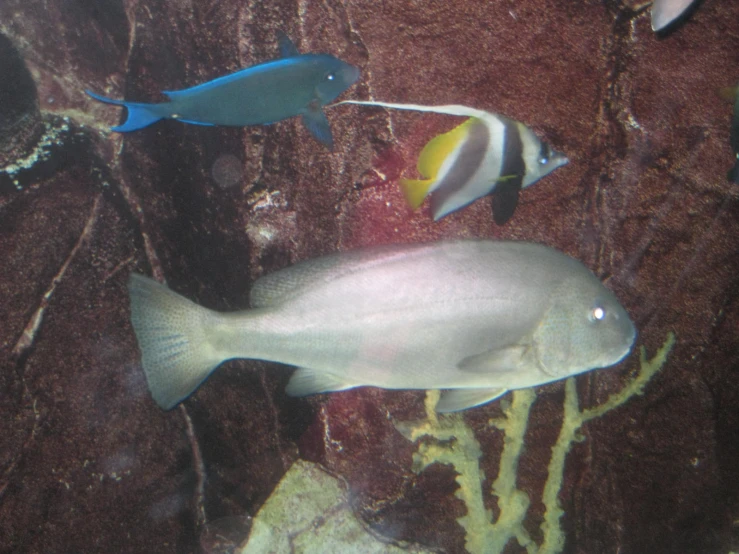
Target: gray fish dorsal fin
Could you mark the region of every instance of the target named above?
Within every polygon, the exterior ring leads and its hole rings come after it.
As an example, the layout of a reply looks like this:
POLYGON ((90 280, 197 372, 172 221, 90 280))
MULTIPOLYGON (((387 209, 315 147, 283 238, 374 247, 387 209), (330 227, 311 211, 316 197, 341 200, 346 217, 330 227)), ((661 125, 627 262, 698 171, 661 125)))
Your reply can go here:
POLYGON ((289 396, 300 397, 319 393, 350 389, 356 385, 348 384, 332 374, 321 372, 308 368, 299 368, 294 373, 290 379, 286 388, 286 392, 289 396))
POLYGON ((252 308, 262 308, 275 306, 299 296, 305 291, 322 284, 351 273, 365 270, 378 264, 389 263, 396 259, 407 260, 416 253, 422 253, 430 246, 426 244, 419 244, 411 248, 406 244, 380 246, 369 249, 332 254, 300 262, 259 278, 254 284, 250 293, 250 304, 252 308))
POLYGON ((499 373, 517 371, 526 364, 526 357, 529 352, 529 347, 518 345, 511 346, 487 351, 480 354, 470 356, 460 361, 457 366, 460 370, 475 373, 499 373))
POLYGON ((315 284, 330 279, 335 270, 339 268, 342 262, 341 258, 338 253, 295 264, 261 277, 254 284, 250 292, 250 304, 252 308, 263 308, 278 305, 287 300, 299 295, 302 291, 310 288, 315 284))
POLYGON ((280 54, 282 58, 286 58, 299 56, 300 54, 294 43, 291 40, 282 30, 277 30, 277 37, 280 54))
POLYGON ((473 389, 451 389, 442 391, 440 399, 436 407, 436 411, 442 413, 459 411, 477 406, 491 401, 501 396, 508 391, 504 388, 475 388, 473 389))

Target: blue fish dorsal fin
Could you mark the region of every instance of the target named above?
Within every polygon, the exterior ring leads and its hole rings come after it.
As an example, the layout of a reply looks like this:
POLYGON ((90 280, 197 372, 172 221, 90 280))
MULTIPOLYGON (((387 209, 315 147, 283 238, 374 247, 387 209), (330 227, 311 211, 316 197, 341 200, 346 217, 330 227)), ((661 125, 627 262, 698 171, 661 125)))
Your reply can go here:
POLYGON ((300 54, 294 43, 291 40, 282 30, 277 30, 277 36, 278 44, 281 58, 287 58, 299 56, 300 54))
POLYGON ((160 91, 171 100, 175 100, 177 98, 182 96, 187 93, 187 89, 183 89, 185 90, 174 91, 166 90, 160 91))

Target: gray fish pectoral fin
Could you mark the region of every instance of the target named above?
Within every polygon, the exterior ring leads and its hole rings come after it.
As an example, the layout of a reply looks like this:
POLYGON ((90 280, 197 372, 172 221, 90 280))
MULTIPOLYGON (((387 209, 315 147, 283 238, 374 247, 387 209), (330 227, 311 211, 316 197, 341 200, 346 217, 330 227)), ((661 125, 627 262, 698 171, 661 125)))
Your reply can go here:
POLYGON ((334 375, 318 371, 308 368, 299 368, 294 373, 290 379, 286 388, 286 392, 289 396, 300 397, 313 394, 343 390, 354 388, 355 385, 346 383, 334 375))
POLYGON ((320 107, 313 108, 311 105, 306 113, 303 114, 302 119, 303 123, 309 132, 319 141, 328 147, 332 152, 334 145, 331 130, 327 119, 320 107))
POLYGON ((508 175, 498 179, 493 194, 492 200, 493 218, 496 224, 502 225, 508 221, 515 211, 518 203, 519 193, 522 187, 523 175, 508 175))
POLYGON ((436 411, 440 413, 454 412, 470 408, 489 402, 501 396, 508 391, 504 388, 476 388, 474 389, 451 389, 442 391, 440 399, 436 407, 436 411))
POLYGON ((500 373, 518 371, 526 362, 525 358, 529 351, 527 346, 517 345, 491 350, 464 358, 456 365, 460 370, 475 373, 500 373))
POLYGON ((277 30, 277 38, 280 54, 282 58, 286 58, 298 56, 300 55, 299 51, 289 37, 281 30, 277 30))

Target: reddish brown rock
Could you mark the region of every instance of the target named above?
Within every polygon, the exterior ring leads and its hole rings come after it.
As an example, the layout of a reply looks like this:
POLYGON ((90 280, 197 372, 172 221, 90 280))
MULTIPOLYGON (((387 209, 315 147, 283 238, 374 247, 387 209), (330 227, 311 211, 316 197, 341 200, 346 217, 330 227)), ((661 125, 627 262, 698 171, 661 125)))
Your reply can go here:
MULTIPOLYGON (((363 1, 313 3, 162 0, 155 2, 35 2, 3 0, 0 9, 0 271, 0 480, 0 552, 192 552, 219 547, 213 536, 220 522, 246 522, 233 533, 237 542, 282 475, 298 456, 321 462, 348 481, 356 511, 378 532, 452 553, 464 552, 464 530, 456 520, 465 514, 451 468, 437 464, 416 475, 411 468, 415 448, 393 424, 423 417, 423 393, 359 390, 301 400, 285 397, 289 368, 249 361, 227 363, 181 408, 162 413, 149 398, 129 321, 125 281, 130 271, 152 272, 177 290, 214 309, 244 309, 253 279, 299 260, 363 245, 473 236, 543 241, 582 260, 613 289, 632 315, 650 356, 674 330, 678 345, 643 395, 583 427, 585 439, 569 453, 560 497, 568 553, 717 553, 739 548, 734 522, 739 511, 739 348, 739 189, 724 180, 733 155, 729 146, 730 107, 714 91, 735 82, 739 73, 738 4, 727 0, 706 1, 681 25, 663 37, 650 32, 648 12, 607 0, 556 5, 548 2, 382 3, 363 1), (161 90, 183 88, 277 56, 275 30, 284 28, 302 51, 327 51, 363 68, 361 80, 346 96, 402 102, 467 104, 522 120, 570 157, 572 163, 523 192, 517 212, 505 227, 494 227, 487 198, 434 224, 425 206, 413 214, 396 188, 399 175, 413 173, 418 153, 430 137, 458 123, 444 117, 344 106, 328 110, 337 148, 331 155, 294 120, 248 129, 207 128, 166 121, 124 136, 105 132, 120 119, 120 109, 89 100, 84 89, 133 100, 157 101, 161 90), (241 169, 241 183, 224 186, 225 173, 231 179, 241 169)), ((562 384, 542 387, 530 419, 517 485, 532 498, 525 528, 540 543, 546 465, 561 422, 562 384)), ((499 514, 490 486, 499 469, 502 434, 487 423, 502 412, 496 403, 466 413, 483 453, 485 506, 499 514)), ((619 390, 637 367, 636 354, 622 365, 578 378, 581 402, 591 407, 619 390)), ((524 551, 512 542, 506 552, 524 551)))

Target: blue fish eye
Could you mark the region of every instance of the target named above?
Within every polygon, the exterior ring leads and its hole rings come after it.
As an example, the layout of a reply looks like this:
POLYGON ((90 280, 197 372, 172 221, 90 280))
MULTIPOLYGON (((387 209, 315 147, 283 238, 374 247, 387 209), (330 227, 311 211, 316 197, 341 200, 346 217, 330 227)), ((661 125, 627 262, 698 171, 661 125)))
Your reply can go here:
POLYGON ((329 73, 326 77, 326 79, 330 81, 335 79, 335 74, 333 73, 329 73))
POLYGON ((539 163, 542 165, 546 165, 548 163, 549 159, 546 157, 542 157, 539 159, 539 163))

